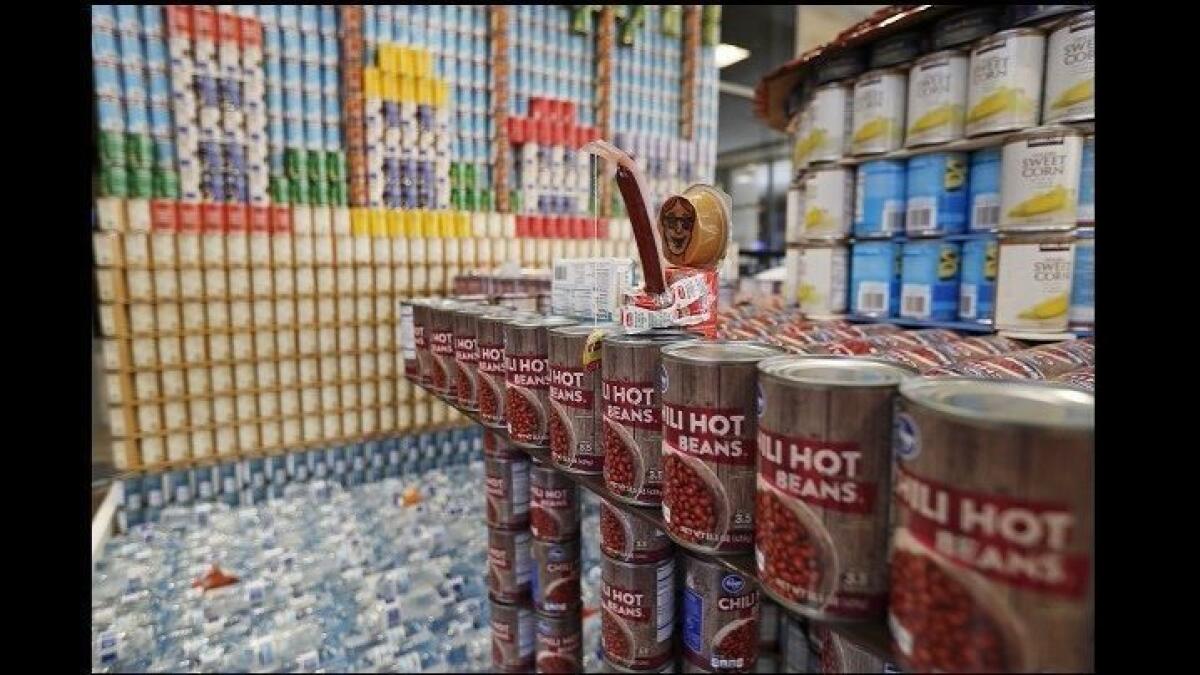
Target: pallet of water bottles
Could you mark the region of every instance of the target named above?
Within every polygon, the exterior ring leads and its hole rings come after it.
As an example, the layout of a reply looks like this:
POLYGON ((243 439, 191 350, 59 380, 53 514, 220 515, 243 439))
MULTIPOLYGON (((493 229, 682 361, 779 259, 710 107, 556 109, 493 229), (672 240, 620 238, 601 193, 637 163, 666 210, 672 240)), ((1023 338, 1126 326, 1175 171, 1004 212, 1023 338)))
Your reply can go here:
POLYGON ((288 486, 322 480, 335 482, 345 488, 390 478, 418 476, 434 468, 466 463, 483 457, 482 427, 468 426, 265 456, 217 461, 205 465, 129 476, 115 483, 119 495, 116 523, 120 533, 144 522, 155 522, 165 507, 205 502, 221 502, 233 507, 248 506, 283 497, 288 486))
POLYGON ((764 341, 796 354, 826 354, 874 358, 901 364, 925 376, 957 376, 1004 380, 1047 380, 1065 382, 1091 391, 1095 384, 1095 343, 1091 337, 1030 346, 1020 341, 999 335, 964 336, 952 330, 936 328, 910 330, 888 323, 856 324, 840 320, 819 321, 808 319, 796 308, 782 308, 776 303, 772 305, 742 304, 722 311, 719 336, 725 339, 764 341))

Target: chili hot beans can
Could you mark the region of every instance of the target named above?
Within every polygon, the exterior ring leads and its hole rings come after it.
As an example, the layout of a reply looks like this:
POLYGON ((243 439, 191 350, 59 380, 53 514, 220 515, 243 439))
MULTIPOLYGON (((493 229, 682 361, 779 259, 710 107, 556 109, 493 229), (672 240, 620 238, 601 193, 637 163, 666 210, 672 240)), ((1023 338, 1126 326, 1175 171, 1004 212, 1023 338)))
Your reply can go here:
POLYGON ((404 375, 409 381, 421 382, 420 370, 417 353, 418 348, 427 348, 424 338, 425 325, 418 326, 417 318, 418 306, 428 302, 427 298, 414 298, 400 301, 399 321, 400 327, 399 342, 404 364, 404 375))
POLYGON ((531 466, 530 459, 521 452, 510 458, 485 457, 485 488, 487 504, 486 518, 489 527, 508 529, 525 529, 530 523, 530 476, 531 466))
POLYGON ((534 568, 532 580, 532 594, 534 607, 539 612, 551 615, 570 613, 578 615, 581 599, 580 541, 577 537, 571 540, 562 542, 548 542, 533 538, 531 546, 534 568))
POLYGON ((734 572, 715 562, 702 560, 686 553, 679 556, 683 566, 684 586, 682 597, 682 650, 685 661, 705 672, 753 672, 758 656, 759 638, 759 596, 756 584, 751 579, 734 572))
POLYGON ((583 643, 581 615, 577 612, 572 612, 559 616, 554 616, 542 613, 536 614, 536 673, 583 673, 583 643))
POLYGON ((759 363, 759 389, 762 401, 758 429, 755 556, 758 576, 766 592, 790 610, 818 620, 872 620, 883 616, 888 586, 887 546, 893 410, 898 384, 915 373, 907 368, 880 360, 832 356, 784 356, 759 363))
POLYGON ((530 528, 534 538, 545 541, 568 541, 578 537, 580 529, 580 511, 578 486, 567 476, 552 467, 535 461, 531 469, 531 480, 529 484, 530 516, 530 528))
POLYGON ((430 313, 432 305, 440 301, 436 299, 413 299, 412 305, 414 357, 416 361, 416 381, 427 386, 431 384, 433 369, 432 355, 429 348, 430 313))
POLYGON ((602 376, 603 428, 601 436, 604 450, 603 474, 606 487, 616 500, 635 505, 658 506, 662 499, 662 475, 661 452, 662 425, 660 415, 661 399, 658 378, 662 347, 676 342, 696 340, 694 335, 680 330, 651 330, 646 332, 607 336, 603 341, 602 376))
POLYGON ((525 453, 514 446, 502 435, 494 431, 485 428, 483 431, 483 445, 485 458, 503 459, 511 459, 524 457, 528 457, 525 453))
POLYGON ((429 303, 429 316, 426 334, 430 356, 430 377, 429 386, 438 395, 447 397, 452 393, 457 377, 453 343, 454 321, 453 311, 459 307, 459 303, 451 300, 439 300, 429 303))
POLYGON ((548 329, 573 324, 573 320, 560 317, 514 318, 504 325, 505 399, 505 416, 510 437, 515 444, 527 447, 540 447, 547 444, 547 419, 549 400, 548 329))
POLYGON ((530 545, 531 537, 527 530, 507 530, 496 528, 488 528, 488 584, 491 600, 508 604, 528 603, 530 596, 532 571, 530 545))
POLYGON ((489 620, 492 636, 492 645, 493 667, 497 672, 507 672, 526 673, 531 671, 534 665, 535 643, 534 612, 527 606, 501 604, 493 600, 490 604, 490 615, 489 620))
POLYGON ((1094 604, 1094 396, 1069 386, 1046 383, 930 378, 902 383, 896 423, 896 530, 893 538, 889 623, 896 653, 904 670, 956 672, 1087 672, 1093 668, 1094 604))
POLYGON ((498 309, 493 313, 481 315, 476 321, 477 331, 476 347, 479 355, 477 366, 477 404, 481 421, 488 427, 506 429, 505 406, 505 382, 506 372, 504 358, 505 351, 504 336, 504 323, 518 316, 508 309, 498 309))
POLYGON ((458 308, 452 312, 453 338, 453 347, 456 378, 451 392, 452 398, 459 407, 472 411, 478 410, 477 397, 477 374, 479 358, 477 343, 477 322, 479 317, 495 309, 485 305, 469 305, 458 308))
POLYGON ((605 557, 602 561, 600 594, 601 604, 602 645, 606 659, 619 667, 634 670, 654 670, 667 664, 672 660, 675 619, 675 560, 671 558, 648 564, 636 564, 617 561, 605 557))
POLYGON ((665 533, 644 519, 631 516, 605 500, 601 500, 600 525, 600 547, 605 556, 625 562, 642 563, 655 562, 670 557, 674 551, 674 546, 665 533))
POLYGON ((603 470, 603 446, 597 442, 597 424, 602 419, 601 372, 602 341, 605 335, 611 334, 620 328, 612 324, 566 326, 549 331, 550 406, 549 415, 549 435, 551 456, 556 466, 571 473, 588 474, 601 474, 603 470))
POLYGON ((757 416, 756 385, 758 361, 785 353, 780 349, 756 342, 711 342, 707 341, 663 347, 661 380, 663 432, 663 515, 667 534, 680 545, 707 553, 749 552, 754 546, 755 440, 757 416))

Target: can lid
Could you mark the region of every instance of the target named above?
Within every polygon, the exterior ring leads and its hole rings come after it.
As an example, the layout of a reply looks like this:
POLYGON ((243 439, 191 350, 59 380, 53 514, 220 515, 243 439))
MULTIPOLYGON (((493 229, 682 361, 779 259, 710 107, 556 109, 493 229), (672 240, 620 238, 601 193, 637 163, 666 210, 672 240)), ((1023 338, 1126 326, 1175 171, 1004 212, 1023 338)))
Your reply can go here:
POLYGON ((823 387, 887 387, 894 386, 917 373, 913 370, 888 361, 833 355, 814 355, 810 356, 788 355, 765 359, 758 364, 760 374, 792 382, 823 387))
POLYGON ((621 329, 621 325, 614 323, 603 323, 599 324, 575 324, 552 329, 550 333, 569 336, 587 335, 596 330, 601 330, 609 334, 621 329))
POLYGON ((700 341, 683 343, 664 347, 662 351, 664 358, 669 357, 686 362, 701 363, 720 362, 755 363, 763 359, 786 353, 781 349, 762 342, 750 341, 722 341, 700 341))
POLYGON ((946 415, 968 421, 985 423, 1008 424, 1031 427, 1093 430, 1095 420, 1094 395, 1069 386, 1047 382, 1021 382, 949 377, 911 378, 900 385, 901 396, 908 401, 946 415))
POLYGON ((1011 26, 1021 26, 1036 23, 1068 13, 1092 8, 1088 5, 1012 5, 1007 8, 1005 19, 1005 24, 1011 26))
POLYGON ((1048 125, 1033 128, 1013 134, 1007 137, 1006 144, 1010 143, 1037 139, 1076 136, 1083 137, 1083 132, 1079 129, 1074 127, 1063 125, 1048 125))
POLYGON ((941 49, 971 42, 993 33, 999 28, 1002 9, 999 7, 987 6, 956 12, 942 19, 935 24, 932 43, 933 49, 941 49))
POLYGON ((924 45, 923 34, 914 31, 897 34, 879 41, 872 46, 869 63, 869 67, 876 68, 891 66, 913 60, 922 52, 924 45))
POLYGON ((567 317, 555 316, 530 315, 526 314, 515 317, 508 322, 511 325, 524 328, 533 327, 544 327, 548 328, 560 326, 573 325, 576 321, 567 317))
POLYGON ((1034 27, 1017 27, 1005 29, 982 38, 972 45, 972 50, 977 51, 1006 41, 1010 38, 1026 36, 1044 36, 1044 31, 1034 27))
POLYGON ((639 345, 675 342, 683 340, 695 341, 699 339, 694 333, 672 328, 658 328, 634 333, 623 333, 613 334, 605 337, 604 342, 609 342, 620 345, 639 345))

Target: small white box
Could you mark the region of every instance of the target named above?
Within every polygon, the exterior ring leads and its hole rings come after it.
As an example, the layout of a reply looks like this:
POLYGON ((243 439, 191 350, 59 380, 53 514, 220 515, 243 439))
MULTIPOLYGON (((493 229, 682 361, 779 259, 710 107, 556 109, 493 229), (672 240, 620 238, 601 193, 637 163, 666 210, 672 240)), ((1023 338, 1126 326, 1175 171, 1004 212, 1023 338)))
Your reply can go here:
POLYGON ((335 411, 340 409, 339 390, 338 385, 327 385, 321 387, 321 404, 322 410, 329 411, 335 411))
POLYGON ((203 264, 209 267, 218 267, 226 264, 225 246, 226 238, 224 234, 216 233, 206 233, 201 235, 202 251, 202 256, 203 264))
POLYGON ((282 434, 282 444, 288 446, 292 446, 300 444, 303 438, 302 431, 302 423, 300 419, 284 419, 281 424, 282 434))
POLYGON ((338 352, 338 329, 330 327, 319 328, 318 335, 318 343, 320 352, 324 354, 330 354, 338 352))
POLYGON ((216 362, 222 362, 231 360, 232 352, 230 342, 230 335, 222 333, 213 333, 208 336, 208 355, 210 360, 216 362))
POLYGON ((190 443, 192 456, 199 458, 213 455, 213 436, 211 432, 207 430, 195 431, 190 433, 190 443))
POLYGON ((169 434, 166 438, 166 446, 168 459, 171 461, 181 461, 189 458, 189 437, 187 433, 169 434))
POLYGON ((337 382, 339 379, 338 360, 336 356, 324 356, 320 358, 321 376, 321 381, 324 383, 337 382))
POLYGON ((333 224, 333 233, 339 235, 347 235, 351 233, 351 222, 350 208, 340 206, 332 208, 333 224))
POLYGON ((316 359, 306 358, 299 361, 298 366, 299 380, 301 384, 306 386, 320 383, 320 372, 319 361, 316 359))
POLYGON ((288 234, 275 234, 271 236, 272 256, 274 266, 284 266, 293 264, 293 244, 292 235, 288 234))
POLYGON ((351 380, 357 378, 357 359, 355 355, 351 354, 342 354, 338 359, 339 375, 343 381, 351 380))
POLYGON ((213 420, 213 406, 211 400, 204 398, 190 400, 188 404, 190 421, 193 426, 205 426, 211 424, 213 420))
POLYGON ((377 266, 370 269, 372 273, 372 280, 371 285, 376 293, 384 294, 393 292, 393 276, 391 267, 377 266))
POLYGON ((157 364, 157 346, 155 338, 136 338, 131 341, 132 360, 134 365, 139 368, 154 368, 157 364))
POLYGON ((229 302, 230 316, 230 326, 235 329, 246 329, 250 328, 252 323, 251 306, 249 302, 244 300, 233 300, 229 302))
POLYGON ((329 207, 321 206, 314 206, 312 209, 312 233, 317 234, 330 235, 333 231, 333 220, 332 211, 329 207))
POLYGON ((374 300, 373 296, 367 295, 358 295, 355 300, 355 318, 358 323, 370 323, 375 320, 374 313, 374 300))
POLYGON ((276 268, 273 272, 273 282, 274 292, 276 296, 291 296, 296 292, 295 277, 292 268, 276 268))
POLYGON ((161 333, 174 333, 180 331, 180 321, 179 304, 172 302, 164 302, 157 305, 156 309, 157 318, 156 316, 157 330, 161 333))
POLYGON ((364 408, 361 412, 361 433, 367 434, 371 434, 379 431, 379 422, 378 417, 374 408, 364 408))
MULTIPOLYGON (((323 416, 322 425, 323 432, 327 438, 340 438, 343 432, 340 415, 336 413, 330 413, 323 416)), ((346 434, 349 435, 350 431, 346 429, 346 434)))
POLYGON ((378 397, 378 401, 381 406, 387 406, 386 410, 391 408, 395 401, 396 395, 395 380, 386 376, 379 384, 377 393, 378 397))
POLYGON ((374 237, 371 242, 372 249, 371 256, 371 262, 377 266, 389 266, 392 258, 392 243, 393 239, 385 237, 374 237))
POLYGON ((182 322, 182 328, 186 331, 199 331, 204 330, 207 324, 206 318, 205 307, 202 302, 195 301, 191 302, 185 302, 181 304, 182 322))
POLYGON ((316 258, 314 240, 310 235, 304 234, 296 234, 292 236, 293 241, 294 263, 299 266, 312 265, 316 258))
POLYGON ((177 256, 178 264, 182 267, 187 267, 199 265, 202 260, 202 256, 201 235, 194 233, 180 233, 177 238, 177 256))
POLYGON ((409 261, 410 253, 409 240, 403 237, 389 238, 391 252, 390 259, 393 264, 407 264, 409 261))
POLYGON ((143 464, 156 464, 163 461, 163 443, 162 438, 158 437, 141 438, 138 442, 141 456, 143 464))
POLYGON ((382 407, 379 412, 379 425, 381 430, 393 430, 398 428, 396 425, 396 414, 394 408, 388 407, 382 407))
POLYGON ((187 409, 186 404, 182 402, 171 402, 163 405, 163 418, 166 429, 177 429, 186 428, 188 424, 187 409))
POLYGON ((205 368, 190 368, 186 370, 187 386, 187 392, 189 396, 193 396, 205 395, 211 393, 209 385, 209 371, 205 368))
POLYGON ((380 323, 375 328, 375 344, 378 349, 392 351, 395 345, 396 326, 391 323, 380 323))
POLYGON ((429 424, 429 417, 428 406, 423 405, 411 406, 402 405, 397 407, 397 425, 401 428, 409 428, 414 425, 419 427, 429 424))
POLYGON ((256 372, 256 364, 252 363, 237 363, 234 367, 234 383, 237 390, 242 391, 257 389, 256 372))
POLYGON ((290 326, 294 325, 296 321, 295 310, 295 303, 291 298, 285 299, 276 299, 274 302, 274 321, 276 326, 290 326))
POLYGON ((242 424, 237 427, 237 438, 240 448, 248 450, 260 448, 258 428, 257 424, 242 424))
POLYGON ((274 337, 277 356, 285 358, 297 355, 296 332, 292 330, 278 330, 274 332, 274 337))
POLYGON ((427 281, 427 286, 430 292, 439 295, 444 294, 446 281, 445 270, 439 266, 431 266, 426 269, 427 281))
POLYGON ((165 299, 174 299, 179 296, 179 292, 178 273, 173 269, 159 269, 154 272, 154 296, 160 300, 165 299))
POLYGON ((212 299, 224 299, 228 294, 228 284, 226 274, 224 268, 209 268, 204 270, 204 285, 205 297, 212 299))
POLYGON ((298 383, 297 374, 297 364, 295 360, 289 359, 284 359, 277 362, 278 380, 278 386, 283 387, 293 387, 298 383))
POLYGON ((117 315, 125 311, 123 306, 114 307, 112 304, 103 303, 98 306, 102 336, 111 337, 118 334, 117 315))
POLYGON ((328 293, 347 294, 354 293, 356 289, 355 268, 350 266, 338 266, 336 270, 335 286, 328 286, 324 287, 328 293))
POLYGON ((204 274, 202 270, 198 269, 181 269, 179 272, 179 296, 185 300, 198 300, 205 298, 204 274))
POLYGON ((456 238, 450 238, 448 239, 441 239, 442 245, 442 261, 445 266, 458 266, 460 263, 460 244, 461 240, 456 238))
POLYGON ((123 376, 116 374, 106 374, 105 377, 107 403, 119 404, 124 402, 126 397, 123 385, 123 376))
POLYGON ((119 406, 110 406, 108 409, 110 431, 114 437, 122 437, 128 435, 131 430, 127 428, 126 421, 123 408, 119 406))
POLYGON ((300 414, 300 399, 299 392, 294 389, 285 389, 280 392, 279 399, 279 411, 282 416, 294 416, 300 414))
POLYGON ((280 445, 282 436, 281 425, 277 422, 272 422, 268 421, 260 424, 260 435, 262 447, 273 448, 280 445))
POLYGON ((353 262, 354 258, 354 237, 348 236, 335 236, 333 239, 334 250, 333 255, 333 260, 340 265, 347 265, 353 262))
POLYGON ((230 232, 226 234, 226 260, 228 265, 232 266, 244 266, 248 264, 249 256, 249 250, 248 237, 247 233, 241 232, 230 232))
POLYGON ((323 430, 322 417, 318 415, 309 415, 303 418, 303 436, 306 442, 314 442, 322 439, 323 430))
POLYGON ((320 324, 336 323, 338 319, 337 308, 337 303, 335 299, 331 297, 321 297, 317 299, 317 307, 316 322, 320 324))
POLYGON ((274 301, 269 299, 259 299, 253 301, 253 326, 259 329, 273 327, 275 322, 274 313, 274 301))
POLYGON ((121 235, 116 232, 94 232, 93 238, 95 262, 98 267, 112 267, 123 262, 121 235))
POLYGON ((269 267, 256 267, 251 269, 251 283, 253 296, 259 298, 268 298, 273 296, 275 291, 273 281, 273 270, 269 267))
POLYGON ((162 395, 167 398, 179 398, 186 395, 185 376, 183 369, 166 369, 161 373, 162 391, 162 395))
POLYGON ((430 238, 425 240, 425 256, 423 262, 431 267, 442 265, 445 260, 445 249, 444 240, 440 238, 430 238))
POLYGON ((158 345, 159 361, 163 366, 182 365, 183 361, 182 354, 182 346, 179 338, 175 336, 168 337, 158 337, 158 345))
POLYGON ((263 418, 273 418, 279 416, 279 397, 276 393, 270 392, 258 394, 258 408, 259 416, 263 418))
POLYGON ((360 417, 358 411, 344 411, 342 415, 341 425, 343 434, 347 436, 353 436, 361 433, 360 417))
POLYGON ((270 264, 271 258, 271 239, 269 234, 264 232, 252 232, 249 236, 249 245, 250 259, 253 264, 270 264))
POLYGON ((375 336, 375 331, 373 326, 359 324, 357 331, 357 349, 363 351, 370 351, 376 349, 375 336))
POLYGON ((108 231, 121 231, 126 229, 126 216, 123 199, 112 197, 105 197, 95 199, 97 224, 99 230, 108 231))
POLYGON ((375 292, 374 277, 374 268, 367 266, 361 266, 354 269, 354 291, 360 295, 369 294, 375 292))
POLYGON ((206 303, 206 313, 207 325, 210 330, 219 330, 228 328, 230 325, 229 306, 227 302, 218 300, 211 300, 206 303))
POLYGON ((151 400, 159 398, 161 394, 159 382, 159 376, 157 372, 139 372, 134 375, 133 384, 135 400, 151 400))
POLYGON ((363 353, 358 356, 357 372, 360 379, 371 379, 377 376, 376 361, 375 354, 371 353, 363 353))
POLYGON ((198 334, 193 335, 187 335, 183 337, 183 350, 184 362, 190 364, 199 363, 203 363, 207 361, 207 341, 206 336, 198 334))
POLYGON ((126 292, 128 299, 135 301, 152 301, 154 298, 154 291, 151 271, 143 269, 129 269, 125 271, 126 283, 126 292))
POLYGON ((236 415, 237 419, 242 421, 256 419, 257 417, 256 398, 254 394, 239 394, 236 398, 236 415))
POLYGON ((321 266, 315 268, 315 287, 314 293, 318 293, 324 295, 331 295, 335 293, 337 288, 338 268, 329 266, 321 266))
POLYGON ((252 333, 246 332, 240 332, 231 334, 232 359, 236 361, 245 361, 254 359, 253 342, 252 333))
POLYGON ((227 289, 229 297, 234 298, 246 298, 250 296, 250 271, 245 268, 229 268, 227 276, 228 285, 227 289))
POLYGON ((274 331, 259 331, 254 334, 255 354, 258 359, 273 358, 276 356, 276 345, 274 331))
POLYGON ((476 250, 476 240, 471 238, 468 238, 459 240, 459 264, 465 269, 472 269, 477 265, 476 250))
POLYGON ((259 388, 275 388, 278 384, 278 373, 275 361, 258 361, 256 368, 257 379, 259 388))
POLYGON ((422 296, 428 294, 431 288, 427 268, 423 266, 414 266, 409 268, 410 279, 409 288, 410 293, 415 296, 422 296))
POLYGON ((162 430, 162 420, 160 406, 153 404, 143 404, 137 406, 137 418, 140 432, 145 433, 154 433, 162 430))
POLYGON ((350 408, 357 408, 359 398, 358 385, 354 384, 345 384, 340 387, 341 405, 343 409, 350 408))
POLYGON ((387 295, 376 295, 373 300, 374 304, 374 317, 376 322, 395 325, 394 321, 396 316, 396 308, 398 300, 388 293, 387 295))
POLYGON ((217 455, 231 455, 237 452, 237 434, 235 428, 218 428, 214 433, 215 441, 215 447, 217 455))
POLYGON ((321 409, 321 389, 312 387, 301 389, 301 409, 303 413, 307 415, 319 413, 321 409))
MULTIPOLYGON (((352 259, 355 265, 368 265, 372 263, 373 238, 362 236, 351 237, 352 245, 352 259)), ((339 266, 345 262, 345 258, 339 257, 339 266)))
POLYGON ((320 265, 333 265, 335 261, 333 239, 327 235, 315 235, 313 238, 313 254, 312 259, 315 264, 320 265))
POLYGON ((318 329, 308 328, 302 328, 297 330, 297 353, 304 356, 309 356, 319 354, 318 329))
POLYGON ((313 230, 313 209, 305 205, 294 205, 292 209, 292 221, 293 231, 298 234, 301 233, 311 233, 313 230))
POLYGON ((415 238, 408 240, 408 261, 410 266, 425 265, 427 261, 427 253, 426 240, 415 238))
POLYGON ((117 296, 115 283, 116 273, 111 269, 96 269, 96 283, 98 299, 102 302, 113 302, 117 296))
POLYGON ((298 298, 296 302, 296 323, 300 326, 310 326, 317 323, 317 301, 313 298, 298 298))
POLYGON ((150 264, 149 251, 149 237, 146 233, 134 232, 129 232, 124 235, 124 264, 128 267, 146 267, 150 264))
POLYGON ((393 280, 393 291, 398 294, 407 294, 412 288, 410 267, 403 265, 392 268, 393 280))
POLYGON ((395 365, 396 355, 386 351, 377 355, 376 364, 376 371, 380 376, 387 377, 393 376, 396 371, 395 365))
POLYGON ((213 393, 224 394, 231 392, 235 389, 233 381, 233 368, 230 366, 213 366, 210 369, 212 388, 213 393))

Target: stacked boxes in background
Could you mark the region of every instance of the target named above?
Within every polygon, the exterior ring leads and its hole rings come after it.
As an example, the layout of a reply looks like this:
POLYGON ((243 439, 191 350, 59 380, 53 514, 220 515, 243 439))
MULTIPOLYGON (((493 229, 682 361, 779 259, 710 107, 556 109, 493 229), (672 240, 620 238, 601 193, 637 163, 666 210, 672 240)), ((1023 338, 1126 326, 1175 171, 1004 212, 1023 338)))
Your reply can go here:
MULTIPOLYGON (((596 13, 587 9, 587 31, 572 33, 567 8, 517 6, 508 13, 515 19, 490 27, 488 9, 480 6, 100 5, 92 7, 98 136, 95 255, 115 460, 121 470, 184 464, 205 458, 334 445, 449 421, 453 412, 397 379, 396 304, 403 298, 450 292, 457 275, 494 270, 506 262, 547 270, 556 259, 631 256, 635 247, 626 222, 592 217, 591 161, 577 149, 597 128, 596 13), (517 143, 509 213, 499 213, 493 191, 497 139, 509 140, 494 122, 498 73, 488 65, 493 41, 511 46, 512 115, 522 118, 534 144, 517 143)), ((678 94, 670 94, 634 115, 616 106, 631 133, 663 140, 629 147, 643 159, 658 191, 669 177, 677 190, 710 174, 715 148, 704 130, 716 127, 716 71, 708 45, 696 77, 697 128, 693 141, 677 140, 678 94)), ((678 53, 681 40, 638 24, 632 45, 618 45, 610 60, 622 59, 621 50, 652 50, 660 59, 678 53)), ((651 67, 645 55, 642 87, 676 91, 682 86, 677 65, 651 67)), ((660 27, 660 8, 649 8, 650 26, 660 27)))

